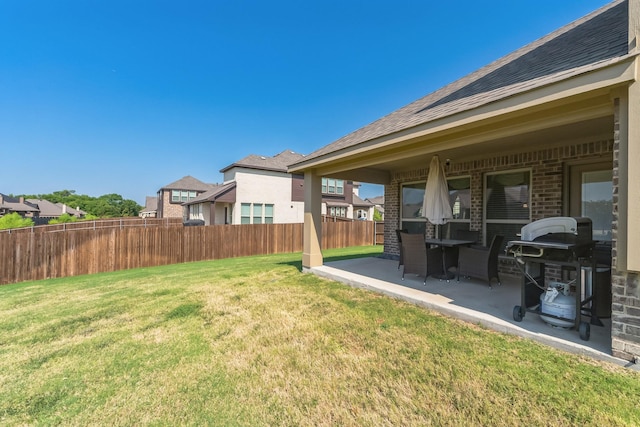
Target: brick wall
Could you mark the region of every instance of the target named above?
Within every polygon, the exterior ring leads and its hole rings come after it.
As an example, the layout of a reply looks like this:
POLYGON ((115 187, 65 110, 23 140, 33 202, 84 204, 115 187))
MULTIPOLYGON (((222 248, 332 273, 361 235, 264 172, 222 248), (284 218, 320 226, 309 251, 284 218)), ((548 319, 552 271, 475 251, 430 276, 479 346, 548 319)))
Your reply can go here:
MULTIPOLYGON (((470 229, 482 231, 483 177, 485 173, 521 169, 530 169, 532 174, 531 205, 532 221, 547 217, 563 215, 563 198, 564 166, 566 161, 592 158, 599 159, 604 154, 609 155, 613 149, 613 140, 577 144, 500 156, 491 156, 481 159, 464 162, 452 162, 446 171, 448 177, 471 175, 471 216, 470 229)), ((407 182, 426 181, 428 168, 393 173, 391 183, 385 187, 385 254, 389 257, 397 256, 399 251, 394 230, 400 226, 399 211, 401 185, 407 182)), ((434 226, 427 224, 427 235, 434 235, 434 226)))
POLYGON ((612 250, 613 261, 612 278, 612 355, 628 360, 633 360, 637 362, 640 358, 640 276, 636 273, 616 270, 617 259, 618 223, 619 217, 619 174, 620 146, 620 100, 616 98, 614 102, 615 112, 614 118, 613 177, 613 218, 612 231, 613 235, 612 250))
POLYGON ((162 210, 161 210, 163 218, 183 218, 183 213, 184 207, 180 204, 174 204, 170 203, 171 199, 171 190, 165 190, 161 201, 162 205, 162 210))

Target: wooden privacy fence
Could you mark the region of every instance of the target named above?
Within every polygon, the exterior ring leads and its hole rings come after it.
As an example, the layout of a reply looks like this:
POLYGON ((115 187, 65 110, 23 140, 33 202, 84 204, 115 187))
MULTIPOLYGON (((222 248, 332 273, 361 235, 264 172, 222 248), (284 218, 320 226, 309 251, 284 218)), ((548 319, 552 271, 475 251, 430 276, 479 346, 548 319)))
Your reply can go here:
MULTIPOLYGON (((298 252, 303 250, 303 224, 262 224, 258 225, 221 225, 194 227, 169 227, 90 229, 48 233, 0 233, 0 284, 121 270, 125 269, 246 256, 298 252)), ((352 246, 371 245, 374 241, 374 223, 367 221, 322 223, 322 248, 326 249, 352 246)))
POLYGON ((9 233, 7 234, 22 233, 40 233, 63 232, 74 230, 93 230, 103 228, 112 228, 149 227, 159 227, 182 226, 183 222, 181 218, 150 218, 125 217, 118 218, 91 220, 82 220, 74 222, 55 224, 40 225, 15 229, 8 229, 0 230, 0 234, 9 233))

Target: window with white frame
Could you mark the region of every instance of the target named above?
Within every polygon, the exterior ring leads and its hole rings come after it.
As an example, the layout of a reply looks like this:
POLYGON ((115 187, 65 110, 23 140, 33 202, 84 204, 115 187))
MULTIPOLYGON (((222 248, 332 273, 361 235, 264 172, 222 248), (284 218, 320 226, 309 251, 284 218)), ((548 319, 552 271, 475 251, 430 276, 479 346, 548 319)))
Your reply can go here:
POLYGON ((333 206, 329 208, 329 214, 330 216, 341 217, 346 217, 347 213, 347 208, 345 207, 339 207, 333 206))
POLYGON ((189 218, 192 219, 203 219, 202 210, 202 205, 200 204, 192 204, 194 205, 189 205, 189 218))
POLYGON ((179 190, 172 190, 171 193, 171 202, 174 203, 180 203, 187 202, 196 198, 197 196, 197 192, 195 191, 179 190))
POLYGON ((264 223, 267 224, 273 224, 274 210, 274 205, 272 204, 265 204, 264 213, 264 223))
POLYGON ((330 194, 343 195, 344 193, 344 181, 340 179, 322 178, 322 193, 326 194, 330 194))
POLYGON ((274 218, 274 204, 250 203, 241 203, 241 224, 273 224, 274 218))
POLYGON ((367 210, 359 209, 358 208, 356 215, 357 215, 356 218, 361 219, 367 220, 367 214, 368 216, 367 210))
POLYGON ((249 203, 242 203, 241 206, 241 224, 250 224, 251 222, 251 204, 249 203))
POLYGON ((510 240, 518 240, 517 236, 523 226, 531 221, 531 171, 527 169, 484 174, 484 201, 483 218, 486 244, 490 244, 493 236, 498 234, 503 235, 505 244, 510 240))

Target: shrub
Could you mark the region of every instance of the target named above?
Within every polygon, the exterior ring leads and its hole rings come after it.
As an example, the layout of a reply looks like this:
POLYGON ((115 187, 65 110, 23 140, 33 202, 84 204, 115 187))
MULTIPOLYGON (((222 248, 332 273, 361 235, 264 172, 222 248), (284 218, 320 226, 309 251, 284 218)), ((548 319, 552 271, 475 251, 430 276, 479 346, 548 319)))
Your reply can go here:
POLYGON ((15 212, 14 213, 8 214, 0 217, 0 229, 8 229, 17 228, 30 227, 34 225, 34 221, 29 218, 24 218, 20 215, 15 212))
POLYGON ((53 219, 49 220, 49 224, 56 224, 65 223, 76 222, 78 219, 74 216, 71 215, 67 213, 63 213, 60 217, 53 219))

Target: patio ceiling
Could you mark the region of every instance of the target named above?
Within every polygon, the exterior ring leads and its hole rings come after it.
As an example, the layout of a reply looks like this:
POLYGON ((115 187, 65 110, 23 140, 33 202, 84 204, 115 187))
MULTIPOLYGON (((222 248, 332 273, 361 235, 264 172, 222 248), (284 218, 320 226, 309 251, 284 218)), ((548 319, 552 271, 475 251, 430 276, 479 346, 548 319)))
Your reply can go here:
POLYGON ((587 140, 601 139, 606 140, 613 138, 613 106, 610 95, 590 99, 588 102, 565 103, 541 112, 537 111, 526 114, 505 115, 497 119, 475 122, 471 124, 456 126, 444 131, 421 135, 418 130, 394 137, 398 140, 378 148, 368 148, 368 143, 335 156, 332 160, 319 165, 317 172, 322 175, 346 179, 355 179, 373 183, 388 184, 391 172, 426 168, 432 155, 437 154, 443 159, 451 159, 452 163, 484 158, 490 153, 511 154, 532 148, 547 148, 587 140))

